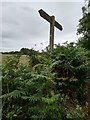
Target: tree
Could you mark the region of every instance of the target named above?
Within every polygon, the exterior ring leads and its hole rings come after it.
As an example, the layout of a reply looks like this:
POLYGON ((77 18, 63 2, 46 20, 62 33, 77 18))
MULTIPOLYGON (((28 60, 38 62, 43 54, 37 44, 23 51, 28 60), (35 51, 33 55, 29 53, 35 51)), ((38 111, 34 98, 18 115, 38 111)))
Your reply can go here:
POLYGON ((90 0, 88 0, 85 6, 83 7, 82 8, 83 16, 79 21, 79 25, 77 30, 77 34, 81 34, 83 36, 79 38, 78 43, 78 44, 87 49, 90 50, 90 0))

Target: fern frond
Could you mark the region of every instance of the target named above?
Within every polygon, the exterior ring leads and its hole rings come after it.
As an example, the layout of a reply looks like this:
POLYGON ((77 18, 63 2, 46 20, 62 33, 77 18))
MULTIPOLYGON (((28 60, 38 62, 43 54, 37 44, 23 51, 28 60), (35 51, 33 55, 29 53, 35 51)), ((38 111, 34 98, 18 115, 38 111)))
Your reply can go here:
POLYGON ((59 99, 60 95, 61 94, 58 94, 54 95, 52 97, 48 98, 42 97, 42 101, 48 104, 51 104, 55 102, 59 99))
POLYGON ((20 98, 23 93, 21 92, 23 91, 15 90, 12 92, 8 93, 1 96, 3 99, 7 99, 8 97, 13 98, 20 98))

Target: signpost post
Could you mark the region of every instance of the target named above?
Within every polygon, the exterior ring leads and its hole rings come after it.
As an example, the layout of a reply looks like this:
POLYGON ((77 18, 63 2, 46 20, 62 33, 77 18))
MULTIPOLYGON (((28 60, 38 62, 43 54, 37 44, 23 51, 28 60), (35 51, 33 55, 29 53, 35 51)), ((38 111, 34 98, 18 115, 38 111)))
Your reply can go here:
POLYGON ((49 16, 46 12, 41 9, 39 11, 40 16, 42 17, 50 23, 50 49, 51 51, 54 47, 54 26, 60 30, 62 31, 62 26, 56 21, 55 20, 55 16, 49 16))

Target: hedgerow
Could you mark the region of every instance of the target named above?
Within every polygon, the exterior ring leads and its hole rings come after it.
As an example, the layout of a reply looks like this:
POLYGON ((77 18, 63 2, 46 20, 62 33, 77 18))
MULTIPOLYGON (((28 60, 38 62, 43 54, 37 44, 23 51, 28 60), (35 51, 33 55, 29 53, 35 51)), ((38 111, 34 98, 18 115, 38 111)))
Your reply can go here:
POLYGON ((84 111, 83 106, 85 106, 86 99, 87 93, 87 88, 86 86, 88 81, 90 80, 89 75, 90 64, 88 55, 88 51, 87 51, 83 48, 69 44, 70 45, 64 46, 56 46, 56 48, 52 50, 54 51, 45 52, 43 51, 42 53, 36 52, 33 51, 32 54, 28 54, 29 56, 29 65, 24 65, 19 63, 19 59, 21 54, 19 55, 13 55, 8 58, 2 65, 2 96, 1 96, 3 101, 2 104, 3 109, 2 112, 2 119, 5 120, 23 120, 27 119, 34 120, 49 120, 47 119, 54 120, 84 120, 87 114, 87 111, 84 111))

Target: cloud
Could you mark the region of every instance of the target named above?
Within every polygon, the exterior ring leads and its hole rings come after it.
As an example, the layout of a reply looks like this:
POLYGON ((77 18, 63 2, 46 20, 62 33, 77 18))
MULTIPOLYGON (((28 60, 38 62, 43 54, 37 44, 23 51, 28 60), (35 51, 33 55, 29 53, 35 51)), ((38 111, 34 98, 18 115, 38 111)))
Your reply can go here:
MULTIPOLYGON (((84 2, 81 0, 40 0, 36 1, 38 0, 33 0, 34 3, 35 2, 45 2, 43 3, 48 2, 84 2)), ((14 1, 10 0, 2 0, 2 2, 32 2, 33 1, 28 0, 12 0, 14 1)))
POLYGON ((3 45, 2 50, 8 51, 9 50, 17 50, 23 47, 27 47, 31 48, 33 47, 39 49, 41 49, 41 43, 43 43, 43 48, 49 44, 49 23, 39 16, 38 10, 42 8, 43 9, 50 15, 55 15, 56 20, 60 23, 63 27, 64 28, 62 32, 58 30, 55 27, 55 38, 56 44, 58 40, 59 42, 59 37, 62 44, 65 40, 66 38, 69 42, 70 37, 66 37, 69 36, 71 36, 71 40, 77 39, 76 38, 75 34, 76 32, 76 27, 78 23, 78 21, 81 16, 81 9, 82 3, 64 3, 66 2, 59 3, 55 2, 55 3, 18 3, 20 2, 14 3, 10 2, 9 4, 8 2, 2 4, 2 14, 3 12, 2 21, 2 39, 3 37, 2 41, 3 45), (37 46, 34 45, 37 44, 37 46))

